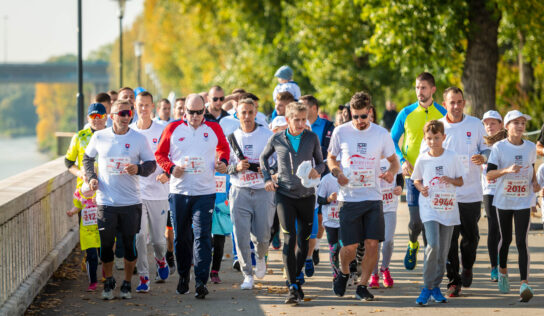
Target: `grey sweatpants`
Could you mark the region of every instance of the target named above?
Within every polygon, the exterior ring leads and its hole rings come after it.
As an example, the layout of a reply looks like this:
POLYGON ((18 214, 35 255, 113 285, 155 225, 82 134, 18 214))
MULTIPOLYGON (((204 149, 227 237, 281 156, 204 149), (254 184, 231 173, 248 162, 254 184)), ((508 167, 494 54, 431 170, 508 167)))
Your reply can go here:
POLYGON ((229 198, 231 210, 231 218, 233 225, 233 229, 236 240, 236 246, 238 257, 242 270, 245 275, 253 275, 253 270, 251 256, 250 240, 255 245, 255 251, 257 259, 264 259, 269 246, 270 236, 270 230, 273 223, 275 208, 273 192, 268 192, 264 189, 254 189, 234 186, 231 186, 229 198))
POLYGON ((166 252, 166 240, 164 234, 166 227, 169 205, 168 200, 142 200, 142 213, 140 230, 136 237, 136 249, 139 257, 136 264, 139 275, 149 277, 149 266, 147 258, 147 245, 148 235, 154 250, 154 255, 157 260, 163 260, 166 252))
MULTIPOLYGON (((385 212, 384 215, 385 228, 384 241, 380 243, 382 259, 381 268, 388 268, 390 264, 393 250, 394 242, 394 236, 396 227, 397 219, 397 212, 385 212)), ((376 274, 378 273, 378 265, 380 257, 380 251, 378 251, 378 259, 373 273, 376 274)))
POLYGON ((425 255, 423 271, 423 276, 424 284, 428 289, 432 289, 436 287, 440 287, 446 268, 446 262, 453 232, 455 226, 445 226, 435 221, 429 221, 424 223, 427 245, 425 249, 425 255))

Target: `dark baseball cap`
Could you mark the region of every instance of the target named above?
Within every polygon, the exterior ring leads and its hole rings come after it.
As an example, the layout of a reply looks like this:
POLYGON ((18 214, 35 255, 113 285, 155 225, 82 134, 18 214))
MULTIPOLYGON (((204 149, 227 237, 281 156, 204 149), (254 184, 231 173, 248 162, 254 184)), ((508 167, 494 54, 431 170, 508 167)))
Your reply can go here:
POLYGON ((106 109, 104 105, 100 103, 94 103, 90 105, 88 111, 88 115, 97 114, 106 114, 106 109))

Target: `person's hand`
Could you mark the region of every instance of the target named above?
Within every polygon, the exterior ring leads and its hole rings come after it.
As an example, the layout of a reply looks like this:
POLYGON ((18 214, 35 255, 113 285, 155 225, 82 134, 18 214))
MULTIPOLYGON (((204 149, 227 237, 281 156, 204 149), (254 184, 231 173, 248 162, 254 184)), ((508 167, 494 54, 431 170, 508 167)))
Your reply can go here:
POLYGON ((452 179, 446 176, 441 176, 443 177, 440 177, 439 181, 440 183, 444 183, 451 184, 451 181, 452 179))
POLYGON ((157 175, 156 180, 157 181, 163 184, 164 184, 169 181, 169 180, 168 176, 164 173, 160 173, 162 174, 157 175))
POLYGON ((504 170, 506 171, 504 172, 509 173, 518 173, 520 171, 521 167, 522 166, 514 164, 504 170))
POLYGON ((278 182, 278 176, 279 174, 277 173, 273 175, 271 175, 271 177, 273 182, 276 183, 278 182))
POLYGON ((411 176, 411 175, 413 171, 413 167, 410 162, 406 160, 406 161, 403 162, 402 167, 402 174, 405 176, 411 176))
POLYGON ((310 178, 308 179, 315 179, 320 177, 320 175, 313 167, 310 172, 308 177, 310 178))
POLYGON ((329 202, 329 203, 333 202, 337 200, 337 192, 333 192, 327 199, 329 202))
POLYGON ((250 166, 250 164, 247 159, 245 159, 240 161, 239 161, 237 165, 236 166, 236 170, 237 172, 241 172, 248 169, 250 166))
POLYGON ((429 187, 427 186, 425 186, 421 188, 420 192, 424 197, 428 197, 429 195, 429 187))
POLYGON ((340 186, 344 186, 348 184, 349 183, 349 179, 342 173, 340 173, 339 175, 338 173, 337 180, 340 186))
POLYGON ((174 176, 176 178, 181 178, 183 176, 185 169, 184 167, 177 166, 176 165, 172 171, 172 176, 174 176))
POLYGON ((392 173, 388 170, 383 173, 379 175, 379 178, 384 180, 388 182, 388 183, 392 183, 394 179, 394 177, 392 173))
POLYGON ((130 175, 136 175, 138 171, 138 166, 135 164, 127 164, 129 165, 125 166, 124 171, 130 175))
POLYGON ((96 179, 91 179, 89 182, 89 188, 94 191, 98 190, 98 180, 96 179))
POLYGON ((471 159, 472 162, 477 165, 481 165, 485 163, 486 160, 484 156, 480 154, 476 154, 472 156, 471 159))
POLYGON ((398 196, 402 194, 402 187, 400 186, 396 186, 393 190, 393 194, 394 194, 398 196))
POLYGON ((223 174, 227 172, 227 167, 224 162, 220 161, 217 161, 215 166, 215 170, 220 173, 224 173, 223 174))
POLYGON ((540 185, 537 183, 539 182, 533 181, 532 185, 533 187, 533 192, 538 193, 536 192, 540 191, 540 185))
POLYGON ((278 187, 276 183, 275 183, 271 180, 267 180, 265 184, 265 190, 269 192, 272 192, 276 191, 277 186, 278 187))
POLYGON ((75 207, 73 207, 73 208, 67 211, 66 214, 70 217, 71 217, 79 212, 79 211, 80 210, 75 207))

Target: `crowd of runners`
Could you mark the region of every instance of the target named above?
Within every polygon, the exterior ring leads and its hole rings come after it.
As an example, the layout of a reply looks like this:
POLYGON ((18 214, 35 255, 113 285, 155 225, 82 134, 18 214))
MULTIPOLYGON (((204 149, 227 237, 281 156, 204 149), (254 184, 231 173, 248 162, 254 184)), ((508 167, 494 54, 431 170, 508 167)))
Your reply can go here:
POLYGON ((282 247, 284 276, 288 293, 285 304, 297 304, 304 299, 303 285, 314 275, 314 265, 319 264, 319 248, 324 233, 328 244, 332 285, 334 295, 345 296, 348 283, 355 284, 355 298, 362 300, 374 300, 370 289, 393 287, 394 278, 389 269, 393 250, 399 198, 405 188, 409 214, 409 241, 403 266, 408 270, 415 270, 422 235, 424 257, 422 290, 415 303, 426 306, 430 299, 443 304, 471 286, 479 238, 478 224, 482 201, 487 215, 490 281, 497 282, 500 293, 509 293, 508 256, 514 225, 520 276, 519 300, 527 303, 533 295, 529 280, 528 234, 532 207, 544 182, 544 168, 535 169, 536 156, 544 154, 544 134, 536 144, 522 138, 529 116, 513 109, 503 117, 497 111, 488 111, 481 119, 464 114, 465 100, 461 89, 452 86, 443 91, 443 105, 434 102, 436 87, 432 74, 422 73, 415 80, 416 102, 403 108, 398 114, 390 131, 376 123, 376 112, 369 92, 357 92, 338 112, 334 123, 325 118, 315 97, 301 94, 289 66, 282 66, 275 74, 279 82, 273 93, 276 108, 268 117, 259 111, 259 97, 240 88, 227 95, 220 86, 214 86, 206 93, 192 94, 172 102, 167 99, 155 100, 149 91, 127 88, 98 94, 88 109, 88 125, 74 136, 65 158, 67 169, 78 177, 73 208, 66 214, 79 216, 81 247, 84 251, 90 291, 97 291, 99 260, 102 265, 103 299, 113 299, 116 285, 112 269, 125 270, 119 296, 131 299, 133 273, 139 274, 136 292, 145 293, 151 290, 152 282, 164 282, 177 271, 179 278, 176 289, 177 294, 188 294, 192 278, 196 298, 203 299, 209 294, 207 282, 221 283, 220 274, 226 238, 233 238, 234 266, 240 273, 240 290, 253 289, 255 279, 266 278, 268 250, 282 247), (152 245, 155 264, 150 268, 147 252, 148 242, 152 245), (444 291, 440 288, 445 273, 448 281, 444 291))

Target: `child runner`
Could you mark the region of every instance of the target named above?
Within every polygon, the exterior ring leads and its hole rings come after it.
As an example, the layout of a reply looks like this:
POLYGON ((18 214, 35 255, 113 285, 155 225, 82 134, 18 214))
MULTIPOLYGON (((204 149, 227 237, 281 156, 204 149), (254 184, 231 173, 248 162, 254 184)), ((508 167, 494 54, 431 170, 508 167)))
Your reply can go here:
MULTIPOLYGON (((488 249, 491 267, 491 281, 496 282, 498 281, 498 247, 500 239, 500 234, 497 216, 496 209, 493 205, 493 199, 496 189, 496 180, 488 181, 486 177, 487 171, 487 164, 482 164, 482 179, 483 199, 485 211, 487 216, 488 228, 487 248, 488 249)), ((506 132, 503 128, 502 117, 497 111, 491 110, 484 114, 482 121, 488 136, 484 137, 487 145, 490 147, 496 142, 506 138, 506 132)))
POLYGON ((341 247, 339 243, 339 210, 337 198, 339 187, 337 180, 329 173, 321 179, 321 182, 318 189, 318 203, 322 206, 323 224, 325 228, 329 245, 329 256, 332 270, 333 278, 336 278, 340 270, 339 263, 339 255, 341 247))
POLYGON ((100 248, 100 240, 97 223, 97 207, 95 199, 96 191, 90 190, 89 186, 85 184, 74 191, 73 208, 66 213, 70 217, 80 212, 81 212, 80 221, 80 241, 81 249, 86 252, 86 268, 89 279, 89 285, 86 291, 96 291, 97 285, 98 252, 100 248))
POLYGON ((497 210, 501 239, 499 243, 499 268, 498 285, 500 293, 509 293, 507 262, 509 247, 512 240, 512 218, 515 225, 516 245, 518 250, 518 262, 521 280, 520 293, 520 302, 528 302, 533 296, 533 290, 528 286, 529 263, 528 234, 530 223, 530 209, 534 204, 534 193, 540 189, 536 179, 534 165, 536 158, 536 148, 535 144, 522 138, 527 122, 531 117, 516 110, 506 113, 504 121, 508 134, 507 138, 493 145, 487 168, 487 180, 497 180, 497 188, 493 203, 497 210))
POLYGON ((215 284, 220 284, 222 282, 219 276, 219 272, 224 252, 225 237, 231 234, 233 227, 230 216, 230 210, 228 204, 228 194, 230 187, 229 175, 216 172, 215 174, 216 188, 216 192, 215 209, 212 215, 212 230, 213 240, 212 238, 213 250, 212 263, 210 275, 210 280, 215 284))
POLYGON ((424 285, 420 295, 415 302, 420 305, 427 305, 429 298, 432 296, 436 302, 444 303, 448 301, 440 292, 440 284, 443 278, 446 266, 446 261, 452 237, 454 225, 460 225, 460 218, 456 196, 456 188, 463 185, 464 168, 461 160, 455 152, 443 149, 442 145, 446 137, 444 133, 444 126, 442 122, 433 119, 424 125, 424 140, 429 148, 428 152, 423 153, 417 158, 411 178, 417 190, 421 193, 419 197, 420 216, 424 226, 427 243, 424 260, 423 273, 424 285))

